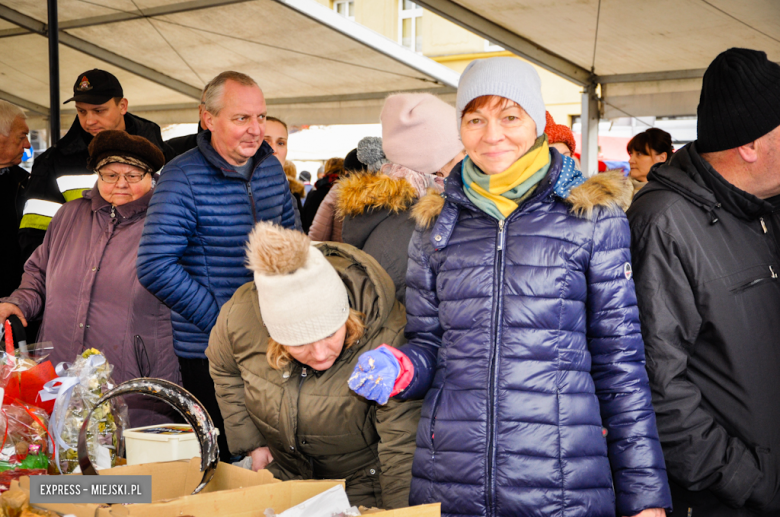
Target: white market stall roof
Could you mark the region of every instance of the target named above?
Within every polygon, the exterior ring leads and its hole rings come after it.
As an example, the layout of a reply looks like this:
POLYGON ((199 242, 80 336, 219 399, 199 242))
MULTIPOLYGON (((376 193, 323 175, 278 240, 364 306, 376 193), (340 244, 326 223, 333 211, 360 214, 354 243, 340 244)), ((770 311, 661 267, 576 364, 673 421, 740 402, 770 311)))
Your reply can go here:
MULTIPOLYGON (((292 124, 315 124, 377 122, 382 101, 390 91, 429 91, 451 98, 459 74, 341 16, 313 0, 58 0, 60 51, 60 100, 69 99, 77 74, 95 67, 107 70, 117 75, 130 102, 130 111, 162 124, 196 121, 201 89, 213 77, 223 70, 237 70, 252 76, 264 90, 270 113, 292 124)), ((17 104, 43 119, 48 114, 49 80, 46 0, 0 0, 0 97, 17 104)), ((62 124, 65 128, 72 122, 73 105, 63 106, 62 124)))
POLYGON ((771 60, 780 62, 780 0, 414 0, 420 5, 580 85, 600 83, 604 117, 695 115, 704 70, 719 53, 731 47, 743 47, 766 51, 771 60))

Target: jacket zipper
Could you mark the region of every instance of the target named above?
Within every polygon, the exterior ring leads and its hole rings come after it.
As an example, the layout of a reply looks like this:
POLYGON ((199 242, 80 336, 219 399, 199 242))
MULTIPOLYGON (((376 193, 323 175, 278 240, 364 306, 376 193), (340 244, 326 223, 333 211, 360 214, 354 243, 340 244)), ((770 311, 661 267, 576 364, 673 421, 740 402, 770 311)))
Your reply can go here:
POLYGON ((251 178, 249 181, 245 182, 245 184, 252 212, 254 222, 257 223, 257 214, 253 195, 251 187, 251 178))
POLYGON ((506 221, 501 219, 498 223, 498 230, 496 250, 495 284, 495 295, 493 307, 494 315, 494 331, 491 351, 489 389, 488 394, 488 404, 489 408, 488 415, 487 478, 487 507, 489 516, 494 515, 495 488, 495 482, 493 471, 496 454, 494 440, 496 415, 495 400, 495 392, 498 374, 498 349, 500 338, 501 313, 503 308, 502 299, 504 246, 505 248, 505 231, 506 221))

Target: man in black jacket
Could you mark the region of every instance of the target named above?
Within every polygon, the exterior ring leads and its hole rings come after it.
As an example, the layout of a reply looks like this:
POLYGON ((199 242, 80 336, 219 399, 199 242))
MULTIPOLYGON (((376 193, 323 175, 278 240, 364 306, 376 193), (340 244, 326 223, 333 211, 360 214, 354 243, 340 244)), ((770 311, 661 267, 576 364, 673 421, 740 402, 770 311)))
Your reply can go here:
POLYGON ((717 56, 705 73, 698 111, 698 139, 675 153, 669 163, 650 171, 648 185, 638 193, 628 213, 632 234, 632 257, 648 367, 659 434, 664 450, 674 506, 674 515, 700 517, 780 515, 780 242, 780 66, 767 60, 765 52, 734 48, 717 56))
POLYGON ((97 175, 87 168, 88 146, 94 136, 101 131, 110 129, 126 131, 130 134, 145 137, 162 150, 168 160, 172 158, 172 151, 163 141, 159 125, 128 113, 128 100, 124 98, 122 86, 114 75, 103 70, 93 69, 79 75, 73 89, 73 96, 64 103, 75 101, 77 116, 67 134, 57 143, 37 158, 34 162, 30 180, 24 196, 24 210, 19 231, 19 240, 25 261, 41 243, 52 217, 64 202, 82 197, 82 192, 94 186, 97 175))
POLYGON ((20 200, 22 192, 29 178, 28 172, 19 166, 25 149, 30 148, 26 116, 21 109, 0 99, 0 244, 0 297, 7 296, 20 285, 23 264, 18 243, 18 228, 21 211, 20 200))

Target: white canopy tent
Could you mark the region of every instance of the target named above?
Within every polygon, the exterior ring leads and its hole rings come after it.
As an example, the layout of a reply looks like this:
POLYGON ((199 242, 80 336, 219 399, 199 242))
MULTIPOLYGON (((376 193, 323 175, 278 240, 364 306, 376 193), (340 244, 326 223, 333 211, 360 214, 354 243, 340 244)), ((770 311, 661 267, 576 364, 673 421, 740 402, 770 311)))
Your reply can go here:
MULTIPOLYGON (((0 53, 5 72, 0 74, 0 96, 40 115, 39 128, 48 114, 47 2, 59 3, 60 98, 68 98, 77 73, 96 66, 114 72, 123 84, 133 112, 162 123, 195 121, 199 92, 207 80, 222 70, 234 68, 254 76, 265 90, 270 112, 295 124, 376 123, 382 100, 391 91, 430 91, 452 102, 458 74, 334 13, 313 0, 0 0, 0 53)), ((628 116, 694 115, 704 70, 718 53, 734 45, 765 50, 771 59, 780 62, 780 0, 557 0, 549 3, 530 0, 415 0, 419 4, 506 49, 583 86, 583 165, 586 172, 596 172, 598 118, 628 116)))
MULTIPOLYGON (((264 90, 271 113, 292 123, 318 124, 376 122, 383 99, 390 91, 423 91, 452 96, 459 74, 343 17, 312 0, 57 0, 59 12, 60 99, 69 99, 77 74, 95 67, 113 72, 122 84, 132 112, 162 124, 197 121, 197 107, 204 84, 219 72, 231 69, 241 71, 255 78, 264 90)), ((31 120, 32 127, 44 127, 49 113, 49 63, 47 55, 47 0, 0 0, 0 53, 5 73, 0 73, 0 98, 13 102, 39 116, 31 120)), ((71 125, 72 104, 63 109, 62 127, 71 125)))
POLYGON ((463 27, 543 67, 584 87, 582 119, 587 129, 583 129, 583 166, 586 172, 594 173, 596 169, 598 118, 691 115, 696 113, 702 77, 707 66, 721 52, 731 47, 742 47, 765 50, 771 60, 780 61, 780 0, 560 0, 544 2, 529 0, 414 0, 419 4, 463 27))

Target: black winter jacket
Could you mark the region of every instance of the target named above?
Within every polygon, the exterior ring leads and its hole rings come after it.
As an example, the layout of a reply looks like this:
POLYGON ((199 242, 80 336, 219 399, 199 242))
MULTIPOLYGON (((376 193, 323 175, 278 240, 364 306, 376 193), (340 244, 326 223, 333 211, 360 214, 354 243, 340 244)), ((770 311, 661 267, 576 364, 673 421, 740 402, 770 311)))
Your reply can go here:
POLYGON ((780 284, 780 215, 773 205, 731 185, 697 154, 695 142, 675 153, 670 163, 651 171, 648 185, 637 194, 628 214, 632 232, 632 255, 647 363, 659 431, 672 490, 675 515, 717 516, 780 515, 778 487, 780 480, 780 284))
MULTIPOLYGON (((83 190, 90 190, 94 185, 94 181, 89 184, 82 182, 73 185, 79 187, 67 192, 67 182, 57 182, 64 176, 84 176, 93 175, 94 171, 88 169, 86 164, 89 156, 88 146, 93 137, 83 129, 77 116, 70 129, 61 140, 38 157, 34 162, 29 183, 25 191, 24 201, 36 200, 61 204, 80 197, 83 190)), ((22 220, 19 235, 19 239, 23 257, 25 261, 42 242, 53 213, 37 213, 26 213, 22 220)), ((128 134, 145 137, 162 150, 167 162, 174 157, 172 149, 163 142, 160 128, 157 124, 129 113, 123 115, 128 134)))
POLYGON ((6 297, 19 286, 23 270, 23 262, 21 256, 21 252, 18 242, 19 223, 22 211, 22 199, 25 187, 29 178, 29 173, 24 169, 18 166, 12 166, 6 169, 0 170, 0 244, 0 281, 0 297, 6 297))

